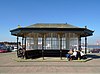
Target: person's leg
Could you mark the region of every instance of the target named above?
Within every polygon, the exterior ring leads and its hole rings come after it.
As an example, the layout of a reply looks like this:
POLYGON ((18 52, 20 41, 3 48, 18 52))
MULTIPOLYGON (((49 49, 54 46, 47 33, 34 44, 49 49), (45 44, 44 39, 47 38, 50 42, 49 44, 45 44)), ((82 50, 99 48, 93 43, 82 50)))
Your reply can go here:
POLYGON ((66 54, 67 59, 69 56, 69 54, 66 54))
POLYGON ((67 59, 70 60, 70 54, 66 54, 67 59))

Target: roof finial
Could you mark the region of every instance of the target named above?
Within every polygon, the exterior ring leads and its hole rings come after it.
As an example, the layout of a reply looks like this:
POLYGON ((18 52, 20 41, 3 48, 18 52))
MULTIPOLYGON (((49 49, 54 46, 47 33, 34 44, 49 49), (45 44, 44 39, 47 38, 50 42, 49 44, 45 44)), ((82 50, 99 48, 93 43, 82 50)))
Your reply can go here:
POLYGON ((18 24, 18 28, 21 28, 20 24, 19 26, 18 24))
POLYGON ((84 27, 87 29, 87 26, 84 27))

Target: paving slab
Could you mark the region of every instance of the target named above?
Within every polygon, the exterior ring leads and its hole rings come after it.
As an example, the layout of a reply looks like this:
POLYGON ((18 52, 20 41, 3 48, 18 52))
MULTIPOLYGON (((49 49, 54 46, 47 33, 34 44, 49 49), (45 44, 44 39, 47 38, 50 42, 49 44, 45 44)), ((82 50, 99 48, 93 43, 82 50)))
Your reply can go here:
POLYGON ((9 53, 0 53, 0 74, 12 74, 10 73, 14 74, 18 74, 16 73, 21 74, 19 73, 23 74, 21 73, 32 74, 30 73, 34 74, 33 73, 39 74, 43 74, 41 73, 46 74, 52 73, 52 74, 54 73, 59 74, 63 73, 61 74, 68 73, 73 74, 77 73, 78 74, 78 73, 93 74, 99 74, 100 72, 100 57, 99 59, 100 54, 89 54, 92 56, 89 56, 89 57, 93 56, 92 57, 93 59, 87 62, 75 62, 71 61, 67 62, 59 62, 61 61, 55 62, 18 62, 13 60, 12 58, 16 58, 16 52, 13 52, 9 53))

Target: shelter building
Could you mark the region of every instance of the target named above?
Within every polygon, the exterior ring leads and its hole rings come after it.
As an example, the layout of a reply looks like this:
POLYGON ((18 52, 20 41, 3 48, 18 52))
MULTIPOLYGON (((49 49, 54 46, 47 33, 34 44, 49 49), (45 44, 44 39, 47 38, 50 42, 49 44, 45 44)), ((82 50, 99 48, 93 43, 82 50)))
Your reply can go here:
MULTIPOLYGON (((81 38, 84 38, 85 46, 85 53, 87 53, 87 38, 88 36, 92 36, 94 31, 87 29, 86 25, 84 28, 80 28, 69 24, 61 24, 63 23, 56 24, 39 23, 35 24, 25 27, 19 27, 15 29, 11 30, 10 29, 11 35, 13 35, 17 37, 17 49, 18 47, 19 38, 23 39, 22 40, 21 44, 23 45, 21 46, 25 48, 25 58, 30 58, 43 57, 43 60, 45 56, 48 57, 52 56, 55 57, 60 57, 62 59, 63 56, 65 56, 71 47, 72 48, 81 49, 81 38)), ((18 56, 18 51, 17 54, 18 56)))

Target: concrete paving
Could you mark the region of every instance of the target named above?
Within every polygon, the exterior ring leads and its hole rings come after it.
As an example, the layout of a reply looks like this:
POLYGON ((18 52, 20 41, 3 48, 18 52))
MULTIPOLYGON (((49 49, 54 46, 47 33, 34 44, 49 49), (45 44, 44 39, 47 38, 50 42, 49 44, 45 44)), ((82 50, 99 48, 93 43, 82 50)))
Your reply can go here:
POLYGON ((59 62, 50 62, 52 61, 48 62, 18 62, 12 59, 13 58, 17 58, 16 56, 16 52, 11 52, 9 53, 0 53, 0 74, 14 74, 16 73, 21 74, 19 73, 23 74, 21 73, 26 74, 24 73, 29 74, 35 74, 33 73, 38 74, 43 74, 41 73, 45 74, 43 73, 47 74, 51 73, 53 74, 53 73, 59 74, 63 73, 62 74, 68 73, 69 74, 69 73, 71 74, 75 73, 74 74, 78 73, 76 74, 80 73, 78 74, 82 73, 91 74, 100 74, 100 54, 89 54, 88 58, 89 57, 92 57, 93 59, 89 61, 85 62, 72 62, 74 61, 64 62, 66 61, 62 62, 58 61, 59 62))

